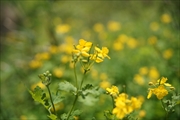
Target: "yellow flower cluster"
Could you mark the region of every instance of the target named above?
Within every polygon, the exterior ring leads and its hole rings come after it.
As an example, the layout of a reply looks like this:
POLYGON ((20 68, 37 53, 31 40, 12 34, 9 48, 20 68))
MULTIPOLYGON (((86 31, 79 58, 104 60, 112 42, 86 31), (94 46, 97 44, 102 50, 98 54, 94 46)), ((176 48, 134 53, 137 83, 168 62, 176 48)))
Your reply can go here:
POLYGON ((114 100, 115 104, 115 108, 112 111, 113 115, 114 113, 118 119, 122 119, 123 118, 127 115, 134 111, 135 109, 139 109, 141 107, 142 103, 142 99, 134 97, 132 97, 129 99, 127 94, 125 93, 123 93, 119 94, 119 92, 118 87, 114 86, 110 87, 112 88, 106 88, 107 93, 114 97, 115 98, 114 100))
POLYGON ((122 119, 123 118, 127 115, 134 111, 135 110, 140 108, 142 104, 142 101, 139 99, 135 97, 132 97, 129 99, 127 94, 125 93, 121 93, 115 100, 115 107, 112 112, 114 114, 115 114, 118 119, 122 119))
POLYGON ((98 63, 103 62, 104 58, 106 57, 110 59, 110 57, 108 55, 109 51, 107 47, 102 47, 102 49, 101 49, 96 46, 95 45, 94 52, 95 53, 91 54, 90 51, 92 48, 92 43, 90 42, 85 41, 84 39, 80 39, 79 42, 79 44, 74 47, 76 48, 72 51, 74 56, 74 59, 82 58, 82 59, 84 62, 88 60, 87 59, 85 59, 83 58, 88 58, 89 61, 90 60, 97 62, 98 63))
POLYGON ((168 93, 168 91, 166 87, 169 87, 171 89, 176 89, 172 86, 171 85, 171 84, 165 82, 168 80, 168 79, 164 77, 160 78, 162 79, 157 80, 157 82, 155 84, 152 82, 149 83, 149 85, 153 85, 156 87, 154 88, 149 88, 149 92, 147 98, 149 99, 152 95, 152 94, 156 95, 156 97, 160 100, 164 98, 168 93))

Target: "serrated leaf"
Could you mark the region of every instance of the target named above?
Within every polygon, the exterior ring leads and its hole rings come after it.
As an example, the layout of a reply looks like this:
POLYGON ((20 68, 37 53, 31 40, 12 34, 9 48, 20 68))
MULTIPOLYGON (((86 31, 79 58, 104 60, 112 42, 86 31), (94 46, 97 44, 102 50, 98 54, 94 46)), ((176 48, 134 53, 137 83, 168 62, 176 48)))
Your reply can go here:
POLYGON ((67 118, 67 114, 65 113, 61 115, 61 119, 64 120, 68 119, 67 118))
POLYGON ((64 82, 60 82, 59 85, 59 90, 65 91, 68 92, 76 92, 76 87, 70 83, 66 81, 62 81, 64 82))
POLYGON ((64 100, 64 97, 60 96, 56 96, 53 101, 54 104, 56 104, 64 100))
POLYGON ((82 112, 79 110, 75 110, 72 114, 72 116, 79 116, 82 112))
POLYGON ((45 105, 45 96, 44 98, 45 94, 44 92, 39 86, 35 86, 37 87, 33 90, 35 91, 30 91, 29 89, 29 92, 34 100, 35 101, 40 103, 47 109, 49 108, 47 107, 49 106, 45 105))
POLYGON ((50 114, 48 117, 52 120, 57 120, 57 116, 53 114, 50 114))

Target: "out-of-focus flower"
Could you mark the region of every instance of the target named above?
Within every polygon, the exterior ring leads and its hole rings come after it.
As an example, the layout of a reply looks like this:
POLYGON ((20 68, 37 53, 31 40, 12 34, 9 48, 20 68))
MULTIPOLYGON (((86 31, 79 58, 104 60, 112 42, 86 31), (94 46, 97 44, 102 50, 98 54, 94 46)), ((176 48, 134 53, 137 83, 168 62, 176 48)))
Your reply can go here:
POLYGON ((117 31, 121 29, 121 24, 119 22, 113 21, 109 21, 107 25, 108 29, 111 31, 117 31))
POLYGON ((151 45, 153 45, 157 43, 157 37, 155 36, 150 36, 152 37, 148 38, 148 43, 151 45))
POLYGON ((54 76, 59 77, 57 78, 61 78, 62 77, 64 73, 62 69, 59 68, 55 68, 53 71, 54 76))
POLYGON ((50 59, 50 54, 47 52, 41 52, 43 53, 39 53, 35 55, 35 59, 38 60, 46 60, 50 59))
POLYGON ((38 60, 32 60, 32 62, 31 60, 29 64, 30 68, 34 69, 38 68, 42 66, 42 62, 38 60))
POLYGON ((97 23, 93 26, 93 30, 96 32, 100 32, 99 33, 104 31, 104 27, 102 23, 97 23))
POLYGON ((142 76, 138 74, 137 73, 134 77, 135 82, 139 84, 140 85, 144 85, 145 82, 143 76, 142 76))
POLYGON ((70 25, 66 24, 61 24, 57 26, 56 29, 56 33, 64 34, 65 33, 69 32, 71 28, 70 25))
POLYGON ((162 79, 157 80, 156 84, 151 83, 153 84, 155 88, 149 88, 149 92, 147 98, 149 99, 152 95, 152 94, 156 95, 156 97, 160 100, 164 98, 168 93, 168 89, 167 91, 166 87, 172 87, 171 84, 165 82, 168 80, 168 79, 164 77, 160 78, 162 79))
POLYGON ((45 86, 41 81, 37 83, 36 83, 32 85, 31 84, 31 89, 34 90, 36 86, 38 86, 43 89, 45 88, 45 86))
POLYGON ((117 51, 121 50, 125 47, 124 46, 121 42, 115 41, 113 44, 113 49, 117 51))
POLYGON ((51 45, 49 49, 50 53, 54 54, 58 53, 58 47, 54 45, 52 45, 52 47, 51 45))
POLYGON ((128 99, 128 95, 124 93, 121 93, 115 100, 115 106, 117 106, 113 109, 112 113, 115 114, 118 119, 122 119, 123 118, 127 115, 134 111, 135 109, 139 109, 141 106, 142 102, 138 99, 134 97, 131 97, 131 99, 128 99))
POLYGON ((170 15, 166 13, 161 16, 161 20, 163 23, 167 23, 167 24, 171 22, 172 20, 170 15))
POLYGON ((163 57, 166 59, 170 59, 173 55, 173 50, 172 49, 168 49, 163 52, 163 57))
POLYGON ((28 117, 24 115, 21 115, 20 118, 20 120, 28 120, 28 117))
POLYGON ((100 83, 100 87, 104 89, 105 89, 111 86, 111 84, 107 81, 103 81, 100 83))
POLYGON ((138 43, 136 39, 132 38, 129 38, 129 40, 127 42, 128 47, 132 49, 136 48, 138 43))
POLYGON ((118 87, 114 86, 110 87, 112 88, 106 88, 106 92, 114 97, 117 97, 119 93, 118 87))
POLYGON ((150 29, 153 31, 157 31, 159 28, 159 24, 156 22, 152 22, 150 25, 150 29))
POLYGON ((159 78, 159 74, 158 70, 154 67, 151 67, 149 71, 149 77, 153 80, 157 80, 159 78))
POLYGON ((147 75, 148 73, 148 68, 146 67, 142 67, 139 69, 139 73, 142 75, 147 75))
POLYGON ((63 63, 67 63, 71 60, 71 56, 65 55, 64 54, 61 58, 61 62, 63 63))
POLYGON ((145 117, 146 113, 146 111, 144 110, 140 110, 139 115, 140 119, 141 118, 145 117))
POLYGON ((84 39, 80 39, 79 42, 79 43, 75 48, 73 51, 74 54, 78 56, 88 57, 91 55, 88 53, 92 45, 92 43, 90 42, 85 41, 84 39))
POLYGON ((100 79, 103 80, 107 80, 108 78, 107 74, 105 73, 101 73, 100 75, 100 79))

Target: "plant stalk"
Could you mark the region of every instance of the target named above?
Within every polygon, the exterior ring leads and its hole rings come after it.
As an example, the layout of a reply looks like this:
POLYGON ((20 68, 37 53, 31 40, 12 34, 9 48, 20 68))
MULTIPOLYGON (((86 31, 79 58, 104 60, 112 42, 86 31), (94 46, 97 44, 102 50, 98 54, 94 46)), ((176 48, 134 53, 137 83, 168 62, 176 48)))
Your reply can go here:
POLYGON ((52 97, 49 87, 49 85, 46 85, 47 88, 49 93, 51 104, 52 104, 54 113, 57 115, 54 104, 53 103, 52 97))

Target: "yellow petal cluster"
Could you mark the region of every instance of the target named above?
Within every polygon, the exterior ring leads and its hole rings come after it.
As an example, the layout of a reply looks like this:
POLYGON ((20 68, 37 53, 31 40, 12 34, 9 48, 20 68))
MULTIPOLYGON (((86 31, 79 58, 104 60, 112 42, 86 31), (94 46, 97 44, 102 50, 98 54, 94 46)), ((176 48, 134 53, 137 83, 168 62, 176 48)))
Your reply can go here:
POLYGON ((111 95, 115 97, 116 97, 119 93, 118 87, 114 86, 110 87, 112 88, 106 88, 106 92, 111 95))
POLYGON ((134 111, 135 109, 139 109, 140 108, 142 103, 141 100, 138 99, 134 97, 131 97, 131 99, 128 99, 128 95, 124 93, 121 93, 115 100, 115 106, 117 106, 113 109, 112 113, 115 114, 118 119, 122 119, 123 118, 127 115, 134 111))
POLYGON ((156 96, 159 100, 163 99, 167 94, 168 96, 168 89, 167 91, 166 87, 172 87, 171 84, 165 82, 168 80, 168 79, 164 77, 160 78, 162 79, 157 80, 157 82, 155 84, 151 83, 151 86, 153 84, 154 85, 158 85, 154 87, 156 88, 149 88, 149 92, 147 98, 149 99, 152 95, 152 94, 156 95, 156 96))

